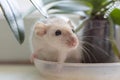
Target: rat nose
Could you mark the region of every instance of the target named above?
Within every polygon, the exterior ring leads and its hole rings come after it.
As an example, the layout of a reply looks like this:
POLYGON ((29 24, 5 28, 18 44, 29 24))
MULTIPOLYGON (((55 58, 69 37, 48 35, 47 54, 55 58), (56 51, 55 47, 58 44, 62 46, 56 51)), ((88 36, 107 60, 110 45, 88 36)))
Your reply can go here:
POLYGON ((78 39, 76 37, 70 36, 67 41, 68 46, 72 48, 76 47, 78 43, 78 39))
POLYGON ((68 31, 65 31, 63 35, 63 36, 65 40, 66 44, 69 48, 73 48, 77 47, 77 46, 79 43, 77 36, 72 32, 68 31))

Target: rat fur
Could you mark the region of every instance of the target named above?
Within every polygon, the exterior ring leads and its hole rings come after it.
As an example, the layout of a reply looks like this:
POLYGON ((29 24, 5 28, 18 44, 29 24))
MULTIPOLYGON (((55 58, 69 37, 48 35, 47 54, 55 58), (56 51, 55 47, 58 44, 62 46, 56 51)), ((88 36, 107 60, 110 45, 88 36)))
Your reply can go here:
POLYGON ((31 59, 34 60, 34 58, 37 58, 42 60, 58 62, 58 63, 69 62, 80 62, 81 56, 81 51, 80 47, 81 47, 78 39, 75 33, 74 32, 73 28, 74 28, 70 20, 66 18, 62 17, 50 17, 42 21, 37 22, 33 27, 31 36, 30 41, 32 49, 32 54, 31 59))

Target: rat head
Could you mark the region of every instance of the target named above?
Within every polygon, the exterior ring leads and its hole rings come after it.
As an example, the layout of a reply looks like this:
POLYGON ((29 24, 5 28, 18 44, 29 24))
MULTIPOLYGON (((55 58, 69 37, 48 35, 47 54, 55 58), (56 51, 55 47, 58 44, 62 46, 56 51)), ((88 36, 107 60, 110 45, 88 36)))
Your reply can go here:
POLYGON ((54 18, 50 19, 47 19, 47 21, 48 22, 44 23, 41 22, 36 25, 39 25, 35 27, 35 32, 37 36, 44 38, 44 39, 47 43, 53 47, 60 49, 68 50, 73 49, 77 47, 79 42, 78 43, 78 39, 75 33, 74 32, 73 27, 70 21, 68 19, 67 21, 63 19, 59 18, 54 18))

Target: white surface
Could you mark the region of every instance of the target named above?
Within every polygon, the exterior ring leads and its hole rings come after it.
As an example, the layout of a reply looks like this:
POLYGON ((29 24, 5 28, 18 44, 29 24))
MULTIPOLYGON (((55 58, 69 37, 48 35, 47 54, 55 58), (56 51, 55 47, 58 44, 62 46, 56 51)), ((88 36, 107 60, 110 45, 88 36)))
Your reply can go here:
POLYGON ((41 78, 39 73, 36 68, 32 65, 0 65, 0 80, 45 80, 41 78))
POLYGON ((49 62, 36 59, 35 60, 35 65, 37 69, 38 69, 41 74, 41 75, 45 75, 42 77, 47 79, 45 80, 120 80, 120 63, 107 63, 105 64, 106 63, 101 64, 103 63, 99 64, 88 64, 72 63, 74 64, 70 63, 67 63, 63 64, 63 67, 61 69, 59 68, 57 63, 53 62, 49 62))

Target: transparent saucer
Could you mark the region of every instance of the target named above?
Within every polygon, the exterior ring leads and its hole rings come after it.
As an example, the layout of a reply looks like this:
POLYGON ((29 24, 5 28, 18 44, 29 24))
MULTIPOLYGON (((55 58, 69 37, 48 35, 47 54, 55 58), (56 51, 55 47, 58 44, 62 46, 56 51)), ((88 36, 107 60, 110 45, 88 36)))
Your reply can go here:
POLYGON ((41 75, 42 79, 47 80, 120 80, 120 63, 94 63, 90 64, 80 63, 64 63, 61 69, 59 71, 58 68, 58 63, 56 62, 45 61, 37 59, 36 60, 35 58, 34 63, 36 67, 39 71, 40 73, 40 77, 41 75))

